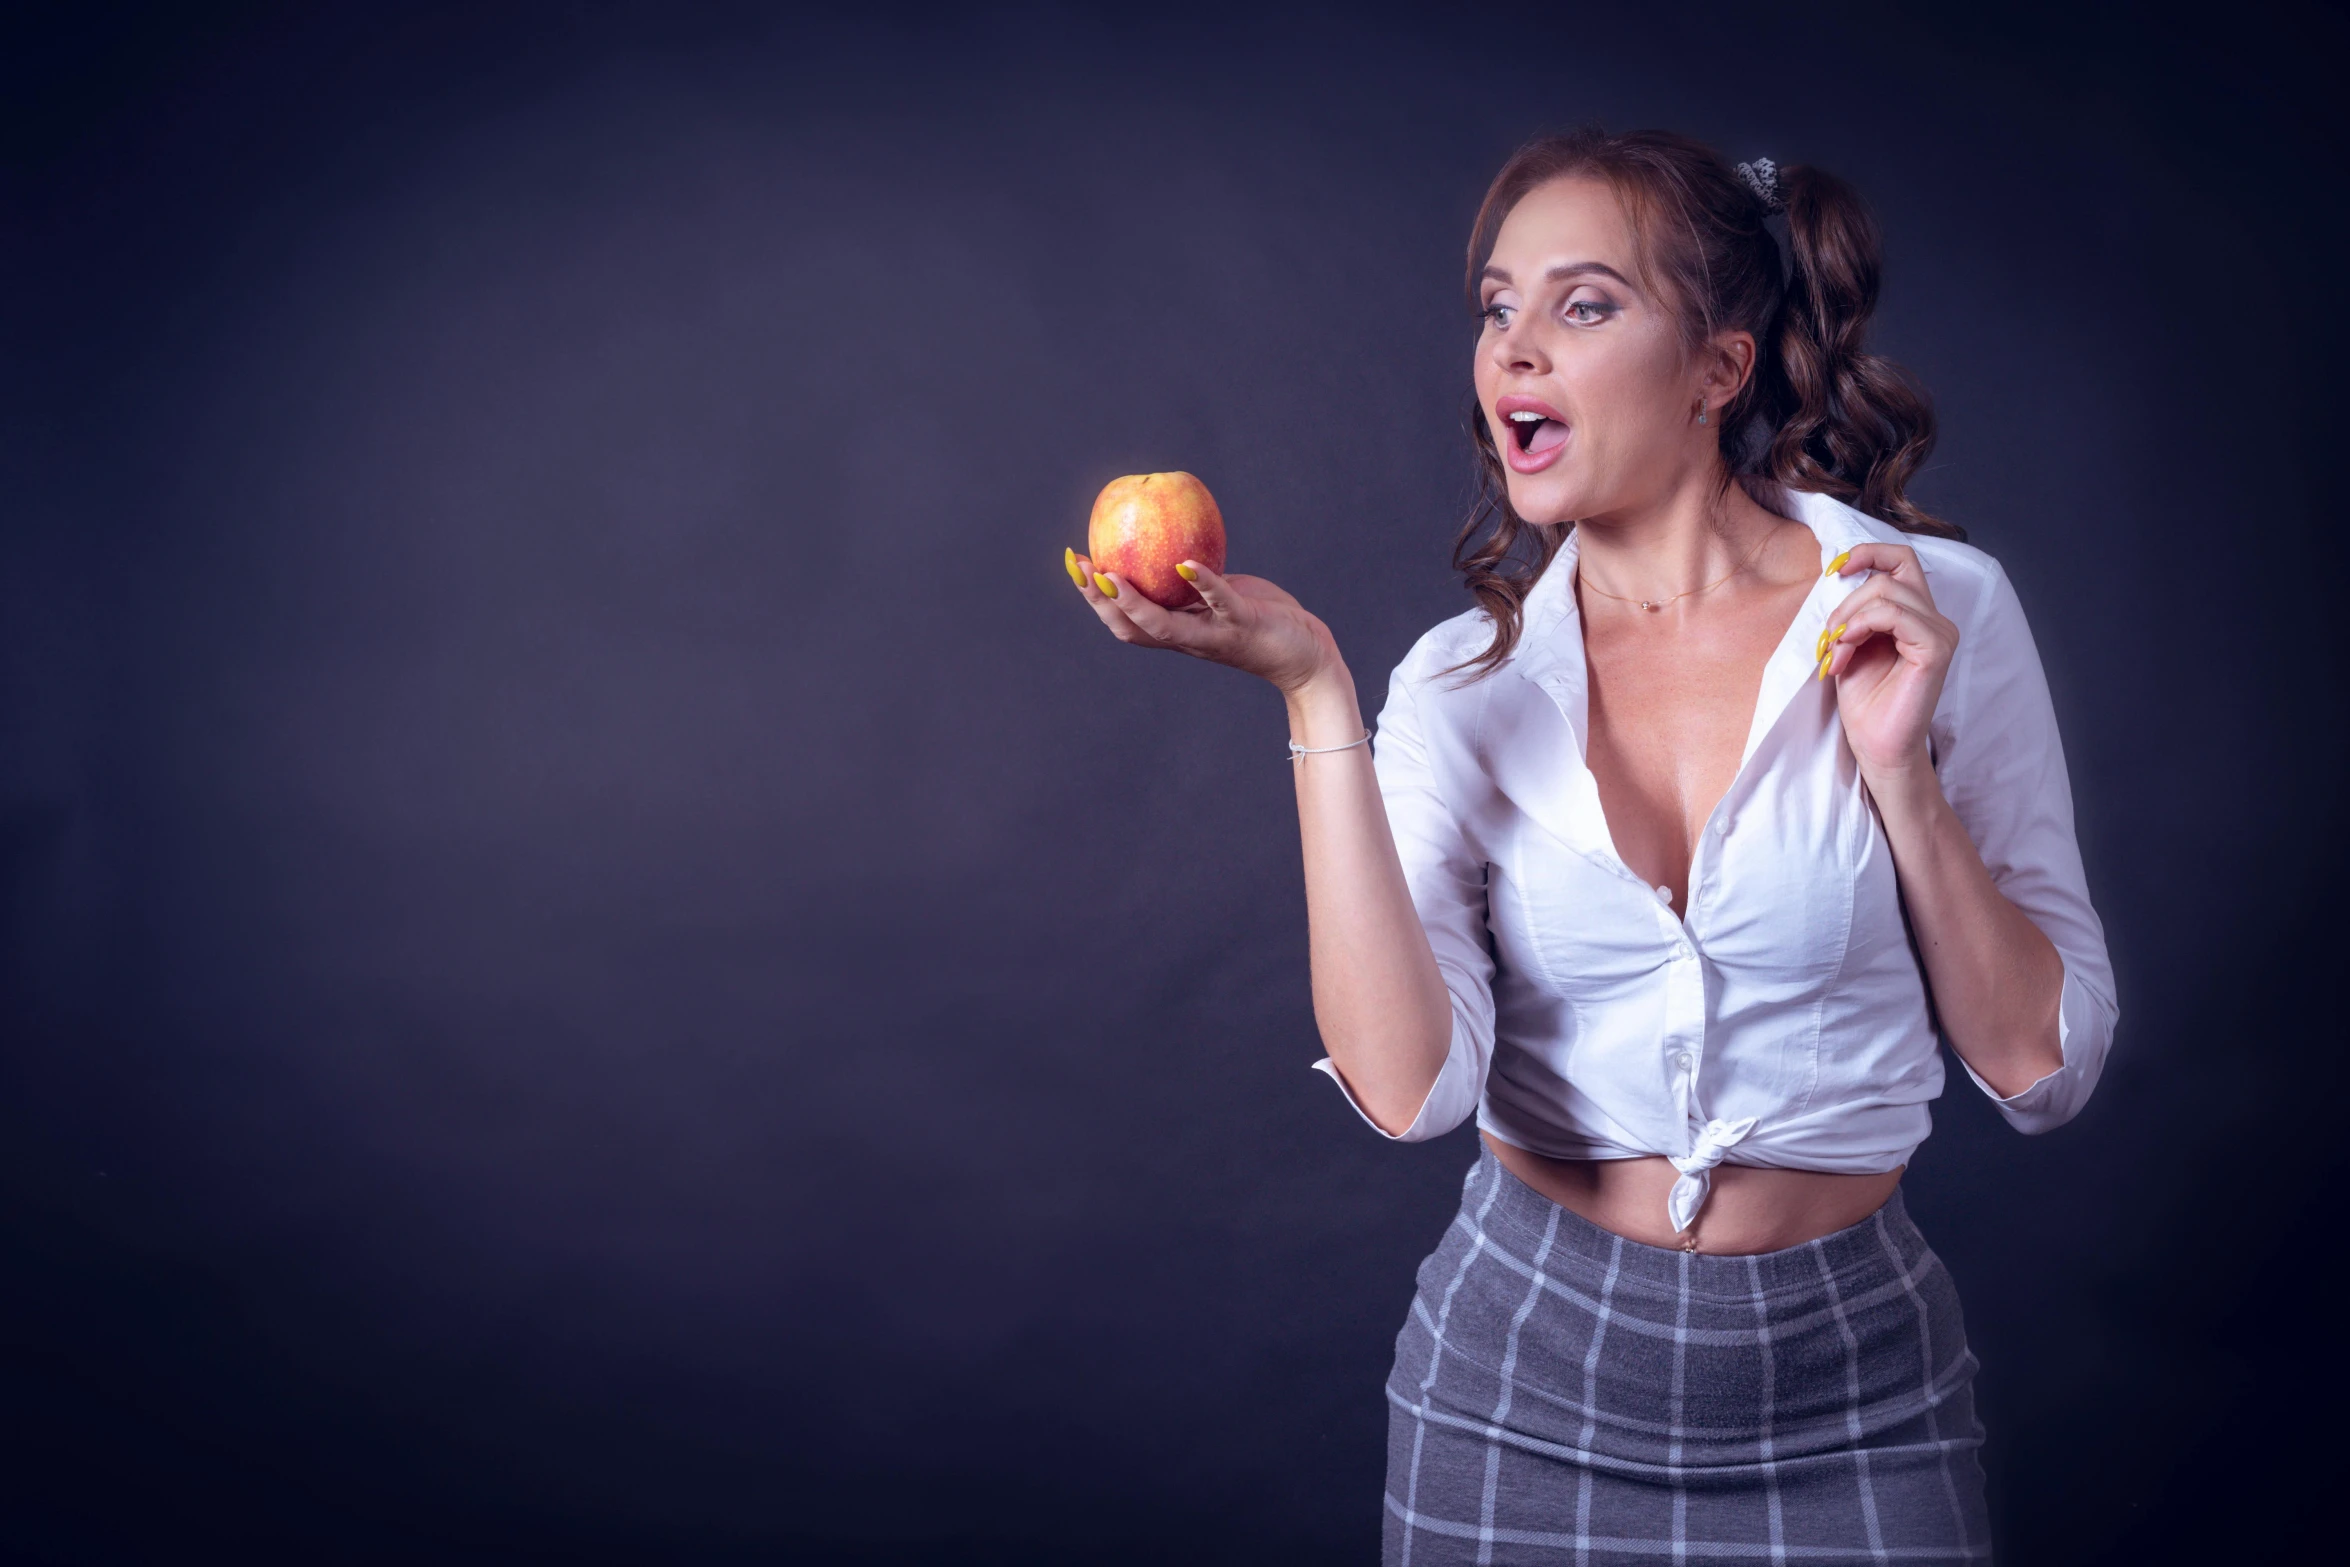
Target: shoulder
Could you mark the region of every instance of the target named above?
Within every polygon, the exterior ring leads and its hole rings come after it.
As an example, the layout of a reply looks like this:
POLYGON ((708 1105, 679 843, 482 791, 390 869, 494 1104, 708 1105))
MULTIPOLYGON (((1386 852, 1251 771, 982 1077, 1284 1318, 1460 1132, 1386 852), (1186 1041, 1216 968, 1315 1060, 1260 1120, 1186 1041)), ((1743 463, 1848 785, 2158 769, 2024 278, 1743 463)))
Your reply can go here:
POLYGON ((1494 623, 1481 607, 1450 618, 1424 632, 1391 672, 1386 701, 1378 719, 1381 731, 1411 729, 1433 742, 1448 736, 1452 746, 1469 745, 1478 731, 1485 704, 1497 682, 1507 678, 1507 667, 1489 672, 1463 667, 1479 656, 1491 642, 1494 623))
POLYGON ((1844 514, 1851 528, 1872 540, 1912 550, 1926 574, 1927 586, 1938 610, 1964 631, 1994 618, 2020 613, 2013 589, 1997 559, 1980 548, 1958 540, 1903 531, 1892 524, 1834 502, 1844 514))
POLYGON ((1460 665, 1478 656, 1490 644, 1495 626, 1485 609, 1476 608, 1444 620, 1421 635, 1397 666, 1393 678, 1397 684, 1415 689, 1433 686, 1441 689, 1455 686, 1470 672, 1457 670, 1460 665))

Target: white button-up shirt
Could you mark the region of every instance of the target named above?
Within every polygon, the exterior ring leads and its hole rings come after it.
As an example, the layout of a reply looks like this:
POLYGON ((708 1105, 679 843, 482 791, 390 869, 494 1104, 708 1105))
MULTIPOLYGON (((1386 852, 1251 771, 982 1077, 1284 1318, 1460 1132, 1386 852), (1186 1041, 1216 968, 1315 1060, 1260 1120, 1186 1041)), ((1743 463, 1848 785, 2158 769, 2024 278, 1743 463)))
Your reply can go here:
MULTIPOLYGON (((1906 1163, 1925 1136, 1944 1077, 1923 974, 1908 933, 1889 845, 1843 733, 1832 682, 1817 681, 1814 647, 1831 611, 1865 579, 1821 577, 1767 663, 1739 770, 1695 844, 1684 919, 1616 853, 1584 752, 1589 701, 1583 630, 1572 585, 1579 543, 1573 532, 1525 601, 1523 636, 1510 658, 1482 680, 1444 671, 1483 650, 1491 626, 1476 610, 1428 632, 1396 670, 1379 723, 1374 765, 1409 887, 1452 1001, 1447 1060, 1403 1141, 1439 1136, 1475 1112, 1480 1129, 1535 1153, 1579 1160, 1665 1155, 1683 1172, 1669 1206, 1683 1228, 1705 1198, 1706 1172, 1720 1162, 1843 1173, 1885 1172, 1906 1163)), ((2048 937, 2063 959, 2060 1068, 1997 1105, 2021 1131, 2046 1131, 2077 1113, 2097 1082, 2118 1012, 2102 929, 2087 894, 2052 701, 2018 597, 1995 560, 1967 544, 1904 533, 1823 495, 1788 491, 1789 512, 1817 536, 1821 564, 1870 539, 1915 549, 1937 606, 1962 634, 1929 730, 1940 785, 2001 891, 2048 937)))

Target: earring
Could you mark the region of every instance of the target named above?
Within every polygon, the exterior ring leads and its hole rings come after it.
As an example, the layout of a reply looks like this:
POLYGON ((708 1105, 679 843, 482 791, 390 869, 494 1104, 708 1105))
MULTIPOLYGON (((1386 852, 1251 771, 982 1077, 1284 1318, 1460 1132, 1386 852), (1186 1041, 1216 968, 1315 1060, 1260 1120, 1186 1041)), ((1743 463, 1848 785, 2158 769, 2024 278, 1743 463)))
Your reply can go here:
POLYGON ((1702 397, 1698 405, 1697 421, 1701 426, 1707 424, 1707 405, 1702 397))

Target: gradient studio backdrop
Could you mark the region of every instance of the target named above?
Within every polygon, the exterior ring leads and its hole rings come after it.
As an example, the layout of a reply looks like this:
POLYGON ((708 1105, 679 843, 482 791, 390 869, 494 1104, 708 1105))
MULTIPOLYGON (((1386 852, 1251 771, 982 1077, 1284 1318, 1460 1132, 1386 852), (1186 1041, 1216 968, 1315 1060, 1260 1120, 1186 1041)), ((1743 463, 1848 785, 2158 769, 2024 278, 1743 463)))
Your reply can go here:
POLYGON ((2087 20, 1672 9, 1094 16, 1076 8, 832 23, 774 8, 243 9, 206 18, 75 8, 14 27, 8 70, 0 836, 6 880, 0 1547, 23 1560, 1177 1561, 1362 1562, 1376 1550, 1390 1343, 1472 1145, 1382 1146, 1318 1075, 1279 704, 1238 674, 1115 647, 1070 593, 1058 560, 1107 477, 1184 466, 1216 488, 1239 566, 1284 582, 1331 621, 1372 704, 1415 635, 1466 603, 1443 558, 1467 488, 1459 247, 1484 179, 1522 136, 1577 120, 1667 125, 1853 177, 1883 214, 1891 267, 1879 343, 1924 375, 1945 422, 1924 498, 2006 562, 2050 667, 2125 1016, 2098 1100, 2058 1135, 2015 1138, 1958 1077, 1906 1188, 1968 1300, 2005 1559, 2018 1564, 2257 1558, 2314 1515, 2325 1308, 2309 1277, 2335 1227, 2342 672, 2336 438, 2339 20, 2234 7, 2226 35, 2121 9, 2087 20))

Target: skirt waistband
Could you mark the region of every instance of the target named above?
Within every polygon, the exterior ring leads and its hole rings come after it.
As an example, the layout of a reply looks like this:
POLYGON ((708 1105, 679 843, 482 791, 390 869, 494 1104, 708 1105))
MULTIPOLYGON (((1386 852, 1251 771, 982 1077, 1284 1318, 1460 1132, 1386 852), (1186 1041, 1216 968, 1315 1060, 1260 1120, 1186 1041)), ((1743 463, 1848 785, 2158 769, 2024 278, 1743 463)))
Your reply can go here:
POLYGON ((1483 1145, 1465 1178, 1461 1213, 1473 1230, 1499 1227, 1535 1244, 1551 1231, 1551 1256, 1565 1266, 1569 1257, 1594 1270, 1615 1270, 1620 1281, 1649 1284, 1668 1290, 1688 1289, 1723 1298, 1750 1299, 1758 1288, 1767 1295, 1819 1290, 1824 1277, 1833 1277, 1839 1285, 1913 1271, 1929 1249, 1908 1216, 1899 1186, 1879 1209, 1851 1226, 1797 1246, 1751 1255, 1692 1254, 1679 1249, 1655 1247, 1620 1236, 1559 1205, 1519 1180, 1483 1145))

